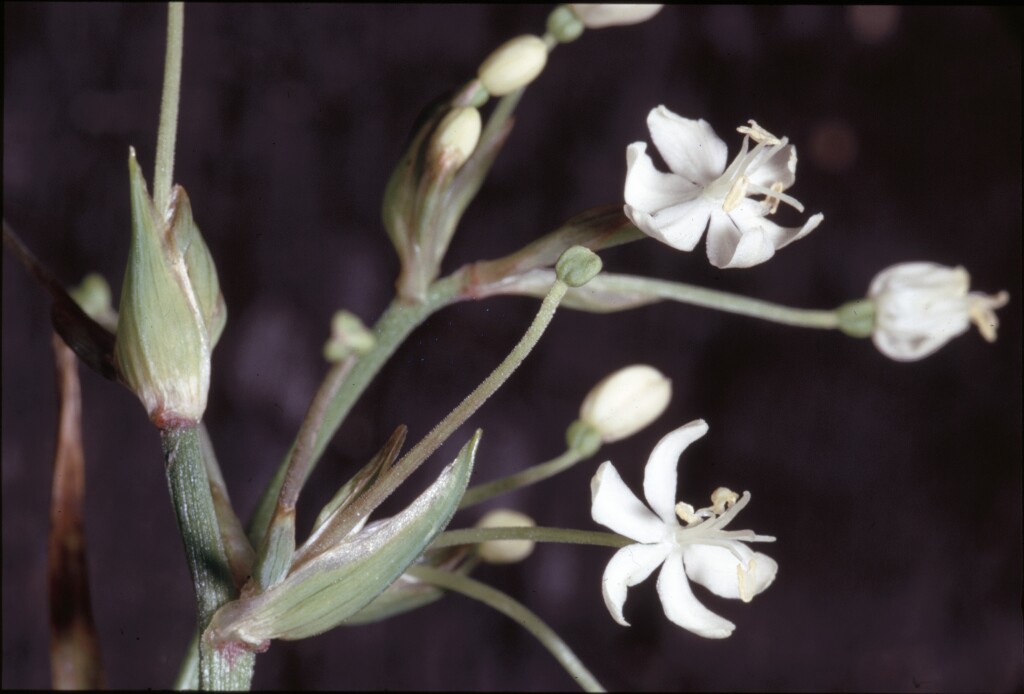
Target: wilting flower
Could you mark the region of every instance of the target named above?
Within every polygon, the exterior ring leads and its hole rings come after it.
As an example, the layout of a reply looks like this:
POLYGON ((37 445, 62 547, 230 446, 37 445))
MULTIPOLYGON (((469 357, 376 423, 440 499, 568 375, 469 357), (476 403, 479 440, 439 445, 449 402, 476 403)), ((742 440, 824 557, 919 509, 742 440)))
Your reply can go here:
POLYGON ((878 274, 871 283, 867 297, 875 302, 875 322, 872 334, 873 342, 882 353, 895 360, 908 361, 921 359, 936 351, 951 339, 967 331, 972 322, 976 325, 983 338, 992 343, 996 339, 998 320, 994 310, 1006 305, 1010 297, 1004 290, 993 296, 977 292, 968 292, 971 277, 963 267, 951 268, 928 262, 912 262, 892 266, 878 274))
POLYGON ((767 219, 783 201, 802 212, 803 204, 783 192, 794 183, 797 158, 794 146, 764 130, 753 121, 737 130, 745 135, 740 153, 726 169, 727 147, 706 121, 683 118, 660 106, 649 113, 648 122, 652 140, 671 172, 663 173, 656 169, 643 142, 632 143, 627 149, 627 174, 624 193, 626 215, 645 233, 677 249, 692 251, 708 226, 707 253, 711 264, 720 268, 749 267, 767 261, 779 249, 811 232, 824 219, 821 213, 812 216, 800 227, 790 228, 782 227, 767 219), (748 196, 764 196, 760 201, 748 196), (757 144, 749 149, 750 139, 757 144))
POLYGON ((750 500, 750 493, 744 493, 742 498, 725 488, 716 489, 711 498, 713 506, 697 510, 685 503, 675 503, 678 458, 688 445, 705 434, 708 428, 704 420, 696 420, 666 435, 655 447, 645 468, 644 493, 653 513, 627 488, 611 462, 602 464, 592 481, 592 516, 595 521, 638 542, 620 549, 609 562, 602 579, 603 596, 613 619, 628 627, 622 612, 628 588, 645 580, 658 566, 662 566, 656 586, 666 616, 677 625, 706 638, 725 638, 733 632, 734 624, 708 610, 693 596, 688 579, 697 582, 719 596, 749 601, 772 583, 777 571, 777 563, 766 555, 752 551, 744 542, 774 541, 774 537, 757 535, 750 530, 728 531, 724 529, 750 500))

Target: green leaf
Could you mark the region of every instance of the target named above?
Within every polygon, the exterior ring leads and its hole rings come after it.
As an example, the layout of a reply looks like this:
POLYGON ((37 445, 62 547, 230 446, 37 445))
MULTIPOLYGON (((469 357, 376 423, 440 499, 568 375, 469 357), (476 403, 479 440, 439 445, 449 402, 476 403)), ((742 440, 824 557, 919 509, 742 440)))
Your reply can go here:
POLYGON ((230 603, 217 612, 211 624, 211 637, 216 641, 235 640, 260 648, 268 639, 296 640, 325 632, 357 613, 403 574, 450 521, 466 488, 481 434, 478 430, 453 463, 446 467, 435 482, 407 508, 395 517, 371 523, 332 546, 294 565, 284 581, 263 593, 230 603))

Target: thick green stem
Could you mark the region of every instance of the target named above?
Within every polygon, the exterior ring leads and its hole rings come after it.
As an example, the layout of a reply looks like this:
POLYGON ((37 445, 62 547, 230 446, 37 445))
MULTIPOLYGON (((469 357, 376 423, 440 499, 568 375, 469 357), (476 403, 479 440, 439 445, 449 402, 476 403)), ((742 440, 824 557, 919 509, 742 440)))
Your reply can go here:
POLYGON ((157 141, 156 160, 154 178, 154 202, 157 210, 162 211, 166 209, 173 183, 173 172, 180 93, 183 44, 184 2, 170 2, 168 6, 168 20, 164 78, 157 141))
POLYGON ((533 634, 585 692, 601 692, 605 690, 564 641, 545 623, 535 614, 523 605, 506 594, 471 578, 419 564, 410 568, 408 572, 411 576, 440 588, 460 593, 477 600, 508 616, 533 634))
MULTIPOLYGON (((161 433, 169 488, 196 593, 198 630, 202 634, 218 608, 237 597, 210 490, 198 427, 165 429, 161 433)), ((230 690, 245 690, 250 686, 255 660, 254 654, 240 649, 215 648, 201 640, 200 651, 199 681, 201 689, 230 690)))
POLYGON ((528 540, 536 542, 550 542, 568 544, 578 544, 608 547, 617 549, 635 543, 635 541, 616 534, 606 532, 544 527, 507 527, 503 528, 470 528, 447 531, 438 536, 430 546, 431 550, 454 546, 478 544, 486 541, 507 540, 528 540))
POLYGON ((575 449, 569 449, 553 460, 526 469, 514 474, 486 483, 474 486, 467 490, 459 506, 460 509, 477 504, 497 496, 551 477, 571 467, 584 458, 575 449))

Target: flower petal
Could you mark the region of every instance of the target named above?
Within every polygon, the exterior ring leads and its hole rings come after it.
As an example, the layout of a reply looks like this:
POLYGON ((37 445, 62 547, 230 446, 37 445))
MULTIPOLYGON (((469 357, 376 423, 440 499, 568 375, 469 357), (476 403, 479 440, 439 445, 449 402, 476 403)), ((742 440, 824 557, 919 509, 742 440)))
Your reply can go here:
POLYGON ((727 638, 735 628, 734 624, 710 611, 696 599, 692 592, 684 570, 682 556, 677 552, 673 552, 664 562, 657 583, 657 589, 667 618, 674 623, 700 636, 707 638, 727 638))
POLYGON ((709 124, 702 119, 692 120, 680 116, 660 105, 650 112, 647 120, 653 142, 672 172, 702 186, 710 183, 724 172, 728 153, 726 144, 715 133, 709 124))
POLYGON ((765 590, 773 581, 777 572, 778 566, 775 560, 762 553, 754 552, 742 542, 734 541, 728 543, 729 547, 717 545, 696 544, 683 546, 681 550, 687 576, 720 597, 748 600, 765 590), (745 576, 745 585, 741 587, 737 569, 742 566, 745 576), (737 554, 743 558, 742 564, 737 558, 737 554))
POLYGON ((781 227, 768 220, 763 218, 761 223, 770 241, 776 250, 780 249, 793 242, 807 235, 823 222, 823 213, 818 213, 808 218, 804 224, 800 227, 781 227))
POLYGON ((624 189, 624 200, 628 206, 650 213, 654 213, 677 203, 680 199, 693 194, 699 187, 679 175, 658 171, 646 151, 646 143, 639 142, 629 145, 626 152, 627 172, 624 189))
POLYGON ((753 212, 750 208, 760 208, 759 204, 748 199, 743 201, 729 214, 717 209, 712 215, 707 240, 707 255, 712 265, 719 268, 747 268, 764 262, 774 256, 775 248, 762 225, 765 220, 757 213, 753 212))
POLYGON ((644 494, 651 507, 664 523, 673 528, 678 525, 675 510, 677 478, 677 468, 681 454, 689 445, 707 433, 709 427, 704 420, 697 419, 671 432, 661 439, 653 450, 645 467, 644 486, 644 494))
POLYGON ((748 168, 747 175, 751 183, 768 188, 780 181, 784 191, 795 183, 795 173, 797 161, 796 147, 792 145, 784 145, 764 149, 764 158, 760 157, 748 168))
POLYGON ((670 530, 629 490, 610 461, 601 465, 591 482, 592 498, 592 517, 594 521, 620 534, 643 543, 652 543, 661 541, 670 530))
POLYGON ((653 238, 679 250, 690 251, 695 247, 706 229, 711 212, 711 205, 702 197, 698 196, 689 200, 678 201, 674 206, 662 210, 654 214, 638 213, 632 208, 626 206, 626 214, 640 229, 653 238))
POLYGON ((671 546, 668 542, 649 545, 637 544, 624 547, 616 552, 605 569, 602 579, 602 593, 607 607, 614 620, 625 627, 630 625, 625 621, 622 610, 627 596, 627 588, 642 582, 660 565, 671 552, 671 546))

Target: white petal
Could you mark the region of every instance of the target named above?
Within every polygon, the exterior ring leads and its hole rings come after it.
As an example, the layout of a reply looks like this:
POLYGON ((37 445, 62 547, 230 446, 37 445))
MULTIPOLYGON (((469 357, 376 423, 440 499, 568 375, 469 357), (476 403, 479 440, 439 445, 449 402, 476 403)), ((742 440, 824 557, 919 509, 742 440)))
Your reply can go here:
POLYGON ((625 627, 630 625, 625 621, 622 610, 627 596, 627 588, 642 582, 664 561, 671 551, 671 546, 668 542, 650 545, 629 545, 617 551, 605 569, 602 579, 602 593, 607 607, 614 620, 625 627))
POLYGON ((627 172, 624 189, 624 200, 629 206, 649 213, 653 213, 675 204, 688 196, 692 196, 699 187, 682 177, 675 174, 661 172, 656 169, 650 157, 646 153, 646 144, 641 142, 630 144, 627 150, 627 172))
POLYGON ((773 147, 766 151, 767 156, 755 163, 747 172, 750 182, 767 188, 778 182, 782 183, 784 190, 790 187, 795 181, 795 172, 797 161, 796 147, 792 145, 786 145, 781 147, 773 147))
POLYGON ((750 200, 745 200, 729 214, 717 209, 712 215, 707 240, 707 255, 712 265, 719 268, 747 268, 764 262, 774 256, 775 248, 761 223, 765 221, 759 214, 746 214, 746 208, 760 205, 750 200))
POLYGON ((703 186, 712 182, 724 171, 727 158, 727 146, 714 132, 710 125, 702 119, 692 120, 677 115, 661 105, 650 112, 647 120, 653 142, 672 172, 703 186))
POLYGON ((677 468, 681 454, 689 445, 707 433, 709 427, 704 420, 697 419, 669 433, 660 440, 653 450, 645 467, 644 486, 644 493, 648 502, 665 524, 674 527, 678 525, 675 512, 677 477, 677 468))
POLYGON ((776 250, 780 249, 793 242, 804 237, 820 225, 823 220, 823 213, 818 213, 808 218, 804 224, 800 227, 781 227, 766 219, 763 220, 762 224, 769 239, 776 250))
POLYGON ((609 528, 615 532, 643 543, 652 543, 661 541, 669 531, 665 524, 645 506, 627 487, 614 467, 609 461, 600 466, 591 483, 592 497, 592 517, 594 521, 609 528))
POLYGON ((735 541, 729 543, 733 551, 723 546, 699 544, 686 545, 681 548, 687 576, 720 597, 735 599, 741 599, 739 575, 737 570, 741 563, 736 554, 743 558, 742 567, 747 572, 749 583, 745 587, 747 600, 758 594, 768 587, 774 579, 777 569, 777 563, 766 555, 754 552, 744 544, 735 541), (752 572, 750 564, 751 559, 755 562, 752 572))
POLYGON ((650 236, 678 250, 691 251, 699 241, 707 226, 712 207, 703 197, 698 196, 693 199, 684 201, 647 217, 642 223, 631 217, 638 227, 650 236))
POLYGON ((683 568, 683 561, 679 552, 673 552, 665 561, 657 582, 657 589, 666 615, 670 621, 700 636, 707 638, 724 638, 730 636, 735 627, 733 623, 713 613, 697 600, 693 594, 683 568))

